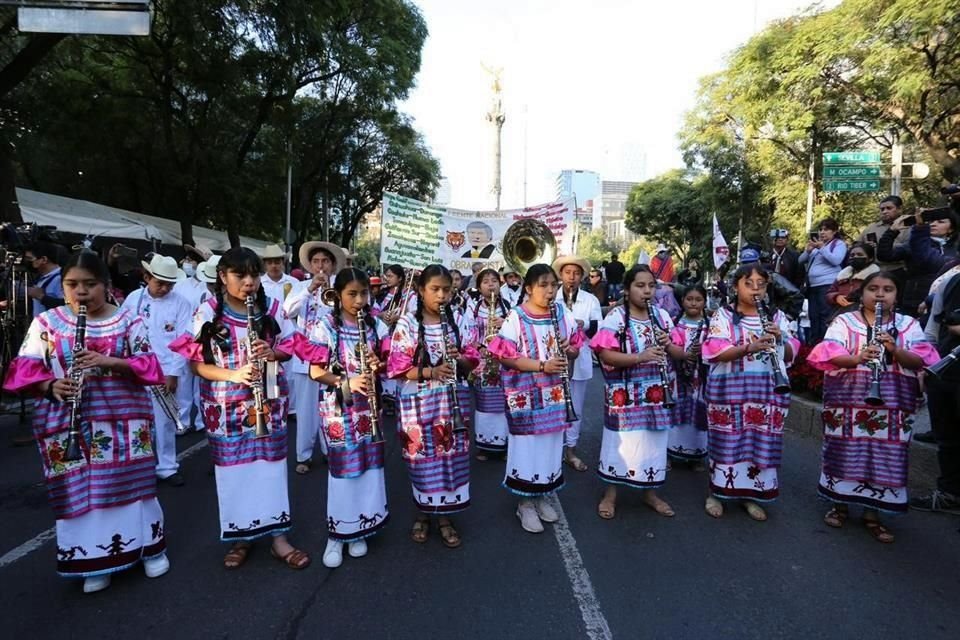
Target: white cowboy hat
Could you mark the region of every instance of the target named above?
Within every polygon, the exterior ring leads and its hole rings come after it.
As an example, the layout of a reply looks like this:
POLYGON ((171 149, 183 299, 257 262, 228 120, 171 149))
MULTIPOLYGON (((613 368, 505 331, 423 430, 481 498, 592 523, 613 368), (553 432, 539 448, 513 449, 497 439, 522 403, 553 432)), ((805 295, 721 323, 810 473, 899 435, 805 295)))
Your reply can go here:
POLYGON ((346 256, 342 248, 332 243, 320 241, 309 241, 301 245, 298 256, 300 262, 304 269, 309 270, 309 257, 311 252, 317 248, 323 249, 329 253, 334 259, 334 265, 333 274, 337 273, 346 266, 346 256))
POLYGON ((153 277, 161 281, 173 283, 186 279, 186 275, 184 271, 178 267, 175 259, 171 257, 155 254, 149 263, 141 261, 142 267, 153 277))
POLYGON ((217 269, 220 258, 220 255, 214 255, 197 268, 197 277, 200 281, 211 285, 217 281, 217 269))
POLYGON ((669 251, 668 247, 664 244, 663 243, 659 243, 656 247, 655 252, 658 253, 665 252, 669 251))
POLYGON ((198 243, 196 246, 185 244, 183 246, 184 251, 188 254, 192 253, 197 256, 198 256, 203 260, 209 259, 213 254, 211 250, 202 244, 198 243))
POLYGON ((554 261, 552 266, 554 270, 558 275, 565 265, 573 264, 579 266, 582 271, 582 275, 585 276, 589 273, 591 267, 588 261, 578 256, 572 255, 559 257, 554 261))
POLYGON ((280 246, 276 244, 267 245, 259 257, 262 259, 270 259, 285 258, 286 254, 280 246))

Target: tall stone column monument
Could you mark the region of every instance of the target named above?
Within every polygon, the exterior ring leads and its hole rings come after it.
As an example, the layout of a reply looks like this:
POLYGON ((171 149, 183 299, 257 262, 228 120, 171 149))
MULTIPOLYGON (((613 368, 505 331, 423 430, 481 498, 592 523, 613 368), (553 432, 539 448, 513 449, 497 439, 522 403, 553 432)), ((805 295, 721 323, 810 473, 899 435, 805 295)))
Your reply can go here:
POLYGON ((502 188, 501 172, 502 166, 501 158, 502 140, 502 128, 506 119, 502 103, 502 89, 501 78, 503 71, 503 67, 492 69, 483 64, 484 69, 493 77, 492 87, 493 93, 491 106, 486 116, 487 121, 492 124, 494 136, 494 153, 493 158, 494 162, 491 192, 495 199, 496 210, 500 211, 502 188))

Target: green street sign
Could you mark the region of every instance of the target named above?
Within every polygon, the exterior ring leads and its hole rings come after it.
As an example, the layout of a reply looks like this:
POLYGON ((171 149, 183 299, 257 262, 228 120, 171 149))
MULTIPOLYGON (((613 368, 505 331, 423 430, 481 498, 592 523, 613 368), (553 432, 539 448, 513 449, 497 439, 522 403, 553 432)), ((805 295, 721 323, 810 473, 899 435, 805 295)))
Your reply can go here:
POLYGON ((868 192, 879 191, 881 182, 879 179, 869 179, 865 180, 824 180, 823 187, 825 192, 868 192))
POLYGON ((848 152, 826 152, 822 154, 823 164, 845 165, 870 164, 879 164, 881 161, 880 151, 850 151, 848 152))
POLYGON ((823 175, 824 179, 834 178, 845 179, 868 178, 880 178, 880 166, 823 166, 823 175))

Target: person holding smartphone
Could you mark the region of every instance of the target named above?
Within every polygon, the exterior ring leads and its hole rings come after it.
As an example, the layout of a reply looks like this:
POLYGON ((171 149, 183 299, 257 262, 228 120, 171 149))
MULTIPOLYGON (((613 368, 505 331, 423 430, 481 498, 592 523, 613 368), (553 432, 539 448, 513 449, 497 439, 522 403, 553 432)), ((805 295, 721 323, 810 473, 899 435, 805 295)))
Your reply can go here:
MULTIPOLYGON (((866 227, 857 239, 858 242, 872 245, 875 253, 878 248, 879 240, 895 221, 903 215, 903 201, 899 196, 889 195, 882 199, 878 205, 879 213, 879 219, 866 227)), ((905 287, 906 276, 905 265, 902 260, 894 261, 883 261, 878 259, 876 263, 878 268, 891 274, 896 282, 898 291, 898 303, 901 303, 905 287)), ((906 246, 909 241, 909 229, 904 229, 894 238, 894 246, 906 246)))
POLYGON ((925 302, 932 282, 947 263, 958 258, 957 238, 960 221, 954 211, 948 207, 934 209, 918 209, 914 215, 902 216, 894 221, 890 227, 879 239, 877 254, 878 261, 888 262, 901 260, 905 263, 906 277, 901 304, 904 312, 915 317, 922 313, 920 305, 925 302), (896 238, 905 230, 910 234, 907 245, 895 245, 896 238))
POLYGON ((807 294, 810 329, 808 336, 808 344, 815 344, 821 341, 825 333, 832 310, 826 299, 827 292, 841 270, 847 253, 847 247, 839 234, 839 226, 836 220, 828 218, 821 221, 816 234, 811 233, 805 251, 799 256, 799 262, 807 267, 807 294))

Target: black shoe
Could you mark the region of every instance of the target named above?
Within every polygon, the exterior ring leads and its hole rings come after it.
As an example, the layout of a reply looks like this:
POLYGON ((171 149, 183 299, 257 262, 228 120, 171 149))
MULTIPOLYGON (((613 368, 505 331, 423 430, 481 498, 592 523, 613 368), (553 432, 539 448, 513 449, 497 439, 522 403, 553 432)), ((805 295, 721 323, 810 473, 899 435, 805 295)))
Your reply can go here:
POLYGON ((945 513, 956 515, 960 515, 960 498, 956 495, 938 490, 934 490, 928 494, 912 498, 909 502, 910 508, 917 510, 923 511, 945 513))
POLYGON ((913 439, 919 442, 932 444, 936 444, 937 440, 933 432, 931 431, 927 431, 922 433, 918 433, 914 435, 913 439))
POLYGON ((178 471, 173 474, 165 478, 160 478, 159 481, 174 487, 179 487, 184 486, 185 482, 182 476, 178 471))

